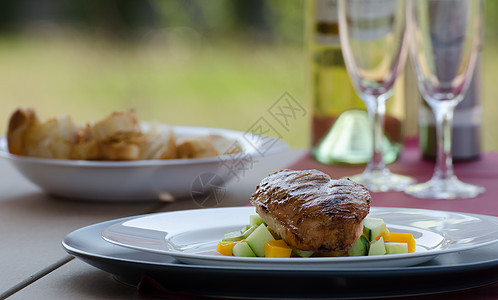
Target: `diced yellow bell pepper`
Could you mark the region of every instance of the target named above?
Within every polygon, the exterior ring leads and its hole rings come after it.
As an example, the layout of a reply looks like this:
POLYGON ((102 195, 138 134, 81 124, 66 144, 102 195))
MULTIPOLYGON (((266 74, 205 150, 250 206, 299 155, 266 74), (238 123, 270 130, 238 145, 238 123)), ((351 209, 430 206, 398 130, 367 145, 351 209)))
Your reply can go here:
POLYGON ((238 242, 239 241, 221 241, 223 242, 219 242, 217 247, 216 250, 221 254, 227 256, 232 256, 232 252, 233 248, 238 242))
POLYGON ((384 232, 375 238, 376 241, 380 239, 382 237, 384 241, 388 241, 390 233, 390 231, 386 228, 384 232))
POLYGON ((265 253, 265 257, 290 257, 292 252, 292 249, 282 240, 275 240, 271 241, 267 241, 265 244, 264 249, 265 253))
POLYGON ((408 247, 408 252, 410 253, 415 252, 415 241, 413 235, 408 233, 403 233, 391 232, 389 235, 387 242, 392 242, 407 243, 408 247))

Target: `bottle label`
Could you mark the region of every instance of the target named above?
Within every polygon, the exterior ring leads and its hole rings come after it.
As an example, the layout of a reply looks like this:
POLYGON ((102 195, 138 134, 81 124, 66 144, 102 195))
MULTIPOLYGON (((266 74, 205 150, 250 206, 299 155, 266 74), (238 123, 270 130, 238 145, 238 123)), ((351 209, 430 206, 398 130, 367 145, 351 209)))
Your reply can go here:
POLYGON ((323 45, 340 45, 338 22, 337 0, 316 0, 315 3, 314 15, 316 23, 315 24, 315 43, 323 45))
POLYGON ((337 0, 316 0, 315 13, 315 18, 317 22, 337 23, 338 21, 338 17, 337 0))

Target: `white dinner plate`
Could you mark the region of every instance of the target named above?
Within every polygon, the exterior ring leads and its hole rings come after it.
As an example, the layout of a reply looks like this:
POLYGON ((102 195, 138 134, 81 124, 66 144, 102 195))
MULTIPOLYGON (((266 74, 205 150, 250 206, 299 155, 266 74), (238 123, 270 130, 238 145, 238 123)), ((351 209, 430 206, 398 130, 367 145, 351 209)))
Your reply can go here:
POLYGON ((103 230, 102 237, 109 242, 134 249, 168 255, 186 264, 249 267, 260 266, 267 268, 311 269, 324 268, 328 269, 347 268, 384 268, 408 266, 419 264, 428 261, 441 254, 472 249, 493 243, 498 240, 498 223, 494 218, 485 216, 451 212, 416 209, 372 207, 369 217, 383 218, 392 232, 404 232, 413 234, 416 242, 416 251, 412 253, 375 256, 338 257, 282 258, 238 257, 220 255, 214 249, 225 233, 237 230, 248 224, 250 215, 255 213, 254 207, 233 207, 226 208, 200 209, 161 213, 141 216, 112 225, 103 230))
MULTIPOLYGON (((219 135, 238 142, 239 153, 222 155, 208 158, 127 161, 97 161, 49 159, 13 155, 8 152, 6 137, 1 137, 0 142, 0 157, 10 160, 13 164, 25 177, 48 193, 62 197, 104 201, 131 201, 179 198, 210 192, 220 187, 232 178, 240 175, 239 171, 252 166, 257 157, 267 156, 285 151, 289 147, 283 140, 268 136, 256 134, 249 131, 245 132, 217 128, 182 126, 173 126, 176 137, 189 136, 219 135)), ((144 122, 142 126, 146 129, 148 124, 144 122)))

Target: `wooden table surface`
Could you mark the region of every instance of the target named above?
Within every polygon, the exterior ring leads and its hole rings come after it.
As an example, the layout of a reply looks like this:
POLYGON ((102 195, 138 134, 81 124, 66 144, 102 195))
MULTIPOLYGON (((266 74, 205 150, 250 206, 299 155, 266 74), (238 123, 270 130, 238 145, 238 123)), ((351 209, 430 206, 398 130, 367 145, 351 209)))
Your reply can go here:
MULTIPOLYGON (((192 199, 183 199, 170 203, 155 202, 135 203, 99 203, 57 198, 47 195, 36 186, 28 181, 6 160, 0 160, 0 233, 1 237, 0 248, 0 298, 19 299, 129 299, 138 298, 136 289, 115 281, 111 275, 75 259, 64 251, 60 241, 68 234, 79 228, 96 223, 118 218, 154 212, 199 208, 192 199)), ((304 152, 296 150, 270 157, 260 158, 239 180, 228 184, 225 196, 219 206, 238 206, 245 205, 261 178, 294 162, 304 152)))
MULTIPOLYGON (((46 194, 19 174, 7 160, 0 160, 0 232, 1 236, 0 251, 0 298, 19 299, 141 299, 135 287, 129 286, 115 280, 112 275, 91 266, 67 254, 61 245, 61 240, 69 233, 79 228, 96 223, 123 217, 132 216, 146 213, 198 208, 194 201, 190 199, 178 200, 172 203, 154 202, 130 203, 112 203, 80 201, 53 197, 46 194)), ((228 184, 224 201, 218 205, 224 207, 245 205, 260 180, 268 174, 295 163, 306 152, 302 150, 292 150, 281 154, 258 159, 254 166, 241 177, 239 181, 228 184)))

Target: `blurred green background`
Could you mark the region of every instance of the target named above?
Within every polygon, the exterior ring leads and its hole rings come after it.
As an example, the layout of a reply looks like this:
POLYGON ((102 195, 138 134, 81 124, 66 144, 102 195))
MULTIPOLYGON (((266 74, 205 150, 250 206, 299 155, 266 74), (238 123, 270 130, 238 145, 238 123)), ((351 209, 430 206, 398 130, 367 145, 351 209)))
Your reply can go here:
MULTIPOLYGON (((290 130, 278 130, 282 137, 294 147, 309 147, 311 104, 306 91, 307 70, 304 32, 305 0, 156 0, 152 1, 134 0, 1 0, 0 6, 0 131, 5 132, 8 118, 14 109, 21 106, 34 107, 43 119, 63 114, 71 115, 77 123, 98 120, 113 111, 134 108, 140 120, 155 120, 172 124, 211 126, 247 130, 261 117, 267 118, 269 108, 286 92, 308 110, 307 116, 294 119, 290 130)), ((498 150, 498 144, 493 135, 498 124, 496 96, 498 85, 494 81, 494 70, 498 69, 498 1, 488 0, 486 4, 486 37, 483 59, 482 101, 484 106, 483 145, 485 150, 498 150)))

